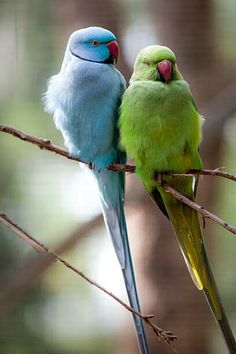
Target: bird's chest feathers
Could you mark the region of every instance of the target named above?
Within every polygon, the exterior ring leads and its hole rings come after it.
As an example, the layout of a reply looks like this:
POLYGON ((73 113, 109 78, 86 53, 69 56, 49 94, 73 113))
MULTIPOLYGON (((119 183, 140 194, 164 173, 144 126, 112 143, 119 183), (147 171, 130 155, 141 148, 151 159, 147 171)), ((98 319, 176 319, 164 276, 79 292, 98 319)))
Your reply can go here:
POLYGON ((156 170, 164 171, 167 170, 177 170, 178 166, 184 157, 186 143, 193 141, 198 119, 197 112, 193 113, 194 109, 187 86, 175 85, 151 82, 146 83, 137 83, 130 92, 128 98, 132 101, 129 107, 133 107, 127 113, 128 119, 126 123, 129 131, 123 139, 128 148, 129 152, 136 160, 137 164, 142 166, 151 171, 156 170))
POLYGON ((113 94, 115 96, 118 85, 118 78, 114 70, 107 65, 86 63, 80 63, 76 64, 72 64, 64 71, 62 78, 62 101, 64 104, 64 108, 75 111, 79 108, 82 115, 84 108, 85 110, 95 105, 97 109, 104 104, 104 102, 112 98, 113 94))
POLYGON ((54 118, 57 126, 62 132, 67 145, 71 153, 79 153, 80 158, 84 161, 94 161, 95 157, 113 149, 114 134, 115 128, 115 121, 117 117, 117 112, 118 102, 120 98, 121 82, 120 77, 116 71, 111 65, 91 63, 73 63, 60 73, 60 86, 57 90, 59 97, 57 97, 58 105, 58 109, 55 114, 54 118))
POLYGON ((180 90, 175 87, 173 88, 169 85, 160 83, 158 87, 155 86, 150 88, 143 93, 142 98, 136 103, 136 109, 138 116, 134 123, 134 126, 145 131, 150 139, 158 139, 160 143, 165 141, 173 138, 172 134, 173 130, 178 136, 178 131, 183 132, 185 128, 187 113, 189 106, 189 94, 184 90, 180 90))

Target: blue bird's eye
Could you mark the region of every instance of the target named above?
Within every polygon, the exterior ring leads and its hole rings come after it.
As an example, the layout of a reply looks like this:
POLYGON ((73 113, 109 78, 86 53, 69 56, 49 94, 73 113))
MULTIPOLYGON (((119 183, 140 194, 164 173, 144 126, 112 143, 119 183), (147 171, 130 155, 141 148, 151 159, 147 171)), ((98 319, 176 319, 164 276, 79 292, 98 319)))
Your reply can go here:
POLYGON ((99 46, 100 44, 100 42, 96 40, 93 40, 92 43, 93 46, 99 46))

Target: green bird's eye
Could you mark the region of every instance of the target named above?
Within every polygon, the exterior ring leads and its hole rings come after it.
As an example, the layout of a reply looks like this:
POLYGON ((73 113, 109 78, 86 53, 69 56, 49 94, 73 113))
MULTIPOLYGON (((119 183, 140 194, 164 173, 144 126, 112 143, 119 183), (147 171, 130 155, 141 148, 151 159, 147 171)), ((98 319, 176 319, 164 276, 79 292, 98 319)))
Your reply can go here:
POLYGON ((150 60, 146 60, 148 61, 145 61, 145 63, 147 66, 151 66, 152 62, 150 60))

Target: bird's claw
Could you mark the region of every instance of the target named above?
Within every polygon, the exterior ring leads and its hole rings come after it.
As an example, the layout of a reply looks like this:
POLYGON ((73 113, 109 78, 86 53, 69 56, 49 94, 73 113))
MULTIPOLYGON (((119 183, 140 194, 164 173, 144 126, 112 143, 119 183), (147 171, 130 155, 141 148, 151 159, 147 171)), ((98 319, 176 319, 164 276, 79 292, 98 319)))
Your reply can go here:
POLYGON ((89 168, 94 171, 100 173, 102 170, 102 168, 98 168, 95 163, 89 162, 88 165, 89 168))
POLYGON ((94 169, 93 163, 91 162, 88 163, 88 168, 92 170, 94 169))
POLYGON ((157 173, 156 174, 156 180, 158 184, 162 186, 163 184, 163 172, 159 172, 157 173))

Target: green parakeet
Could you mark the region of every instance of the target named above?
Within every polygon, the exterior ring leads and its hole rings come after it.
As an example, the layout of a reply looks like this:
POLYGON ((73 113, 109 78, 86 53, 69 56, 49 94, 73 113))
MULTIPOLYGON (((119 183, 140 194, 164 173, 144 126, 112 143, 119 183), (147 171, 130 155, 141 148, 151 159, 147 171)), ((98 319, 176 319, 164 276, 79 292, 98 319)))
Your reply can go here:
MULTIPOLYGON (((177 67, 175 55, 168 47, 156 45, 144 48, 138 55, 135 64, 129 87, 124 94, 121 105, 119 122, 121 138, 121 144, 135 161, 137 168, 136 172, 153 198, 164 214, 168 217, 175 232, 188 269, 195 284, 199 290, 203 290, 213 314, 221 329, 230 353, 236 353, 236 343, 224 311, 208 261, 197 214, 196 212, 176 199, 155 182, 154 178, 155 172, 168 172, 183 173, 193 169, 198 170, 202 168, 202 164, 198 149, 201 139, 201 127, 203 119, 198 113, 187 82, 183 78, 177 67)), ((173 177, 164 175, 163 180, 189 199, 194 200, 198 180, 193 177, 173 177)))

